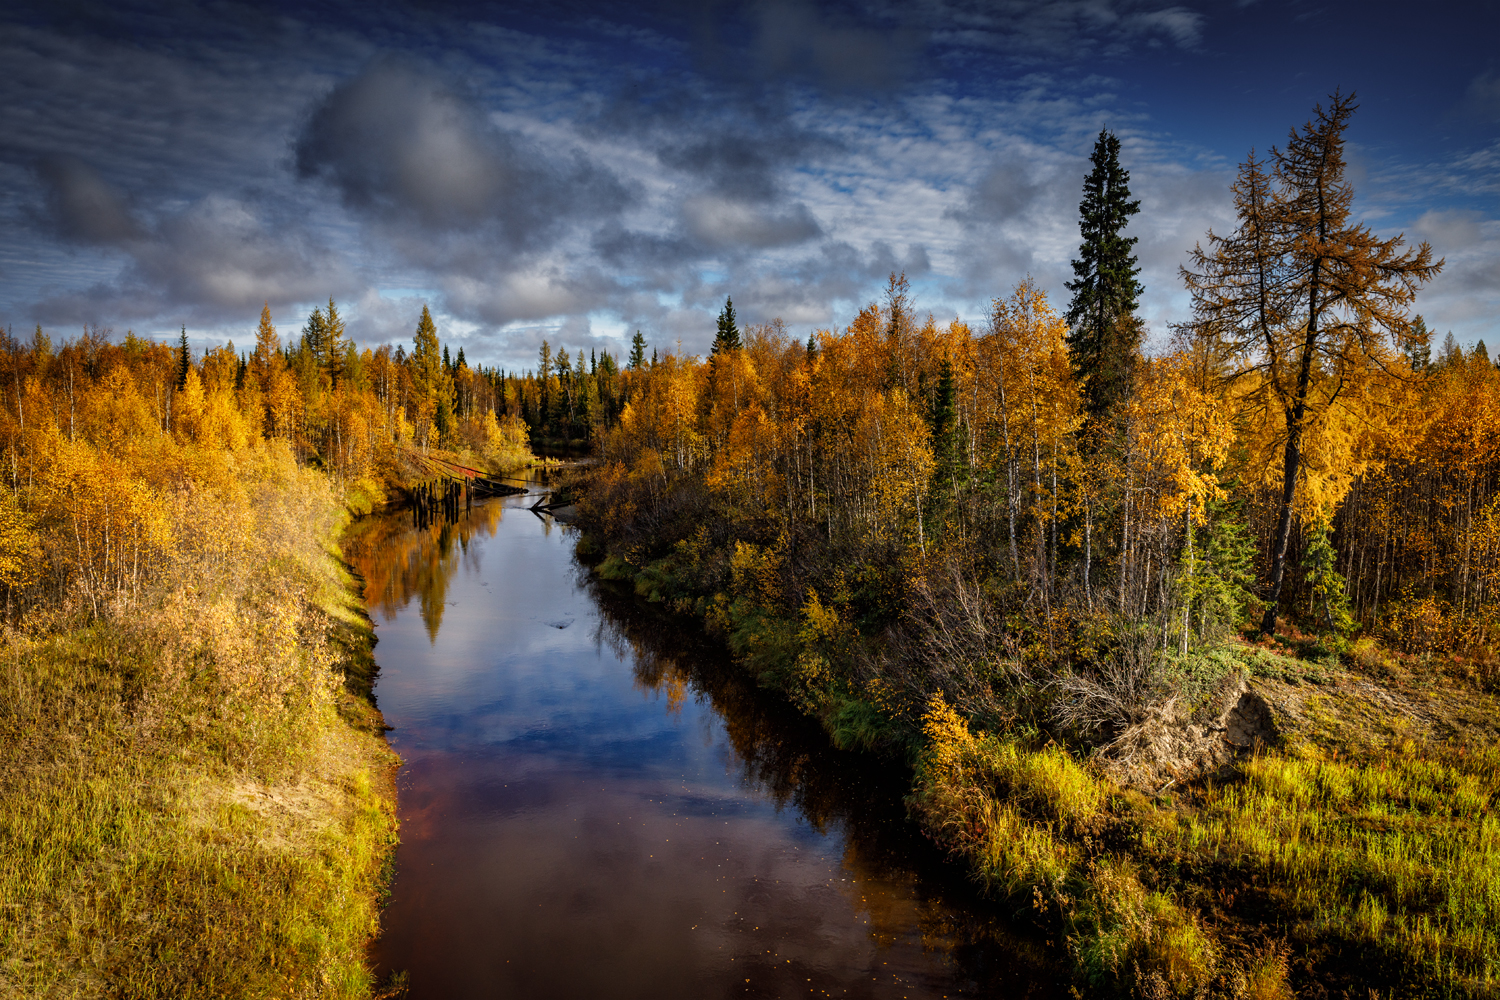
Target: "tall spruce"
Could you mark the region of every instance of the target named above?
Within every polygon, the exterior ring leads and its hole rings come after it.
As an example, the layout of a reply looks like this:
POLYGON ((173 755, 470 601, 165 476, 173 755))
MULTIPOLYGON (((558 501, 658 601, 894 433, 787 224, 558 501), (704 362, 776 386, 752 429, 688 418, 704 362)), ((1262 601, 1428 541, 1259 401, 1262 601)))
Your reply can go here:
POLYGON ((188 372, 191 366, 191 353, 183 324, 180 341, 176 387, 180 392, 186 388, 188 372))
POLYGON ((319 359, 324 371, 328 374, 331 386, 336 388, 344 378, 347 347, 345 335, 345 324, 336 307, 334 300, 330 297, 327 309, 319 359))
POLYGON ((645 342, 641 331, 637 330, 632 341, 631 349, 627 364, 628 370, 639 370, 645 363, 645 342))
POLYGON ((1140 272, 1133 249, 1138 239, 1122 235, 1130 218, 1139 212, 1139 200, 1130 200, 1129 173, 1119 165, 1120 140, 1108 130, 1101 130, 1091 156, 1092 169, 1084 183, 1084 198, 1080 205, 1080 231, 1082 238, 1078 259, 1071 262, 1076 279, 1065 284, 1074 295, 1066 316, 1071 329, 1067 341, 1073 367, 1083 380, 1086 411, 1096 423, 1128 395, 1131 375, 1143 335, 1143 326, 1134 314, 1142 288, 1136 277, 1140 272))
POLYGON ((717 329, 711 353, 717 355, 726 351, 739 350, 742 345, 735 312, 732 302, 732 298, 726 296, 726 303, 717 320, 717 329))

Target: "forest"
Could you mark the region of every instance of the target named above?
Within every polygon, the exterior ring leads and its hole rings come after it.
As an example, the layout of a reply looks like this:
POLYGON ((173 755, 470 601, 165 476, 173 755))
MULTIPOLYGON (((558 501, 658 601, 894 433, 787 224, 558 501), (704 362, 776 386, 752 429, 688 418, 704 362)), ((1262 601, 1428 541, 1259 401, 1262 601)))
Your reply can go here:
POLYGON ((8 332, 0 341, 0 439, 6 488, 0 491, 0 575, 6 614, 0 640, 0 966, 0 992, 18 996, 369 996, 375 987, 365 949, 377 931, 395 842, 395 760, 371 701, 373 636, 358 581, 340 557, 340 538, 349 520, 441 474, 427 461, 436 455, 502 472, 530 461, 523 424, 493 407, 492 381, 444 351, 425 309, 408 351, 355 350, 332 300, 284 342, 265 309, 251 351, 164 344, 94 328, 57 343, 39 327, 26 342, 8 332))
POLYGON ((777 323, 741 328, 727 300, 709 356, 646 355, 640 336, 624 369, 542 368, 522 378, 530 426, 562 427, 586 412, 597 464, 578 481, 586 533, 579 551, 603 577, 707 623, 751 673, 821 721, 837 745, 881 753, 914 773, 909 812, 1004 906, 1066 948, 1081 986, 1146 995, 1282 996, 1308 989, 1488 997, 1500 983, 1500 831, 1493 806, 1500 782, 1495 746, 1500 626, 1500 373, 1483 346, 1434 345, 1414 299, 1443 261, 1355 222, 1342 148, 1353 99, 1338 94, 1264 160, 1252 154, 1237 171, 1234 231, 1207 234, 1180 273, 1194 306, 1163 351, 1143 354, 1133 242, 1121 232, 1136 211, 1115 136, 1101 132, 1085 187, 1071 304, 1061 310, 1030 278, 996 300, 980 325, 918 315, 901 274, 843 329, 817 331, 802 343, 777 323))
POLYGON ((726 299, 708 356, 653 349, 639 331, 626 358, 541 345, 536 369, 510 373, 451 356, 425 306, 410 346, 358 349, 332 299, 284 338, 264 308, 251 346, 194 350, 89 327, 75 339, 3 336, 0 362, 0 579, 7 603, 0 666, 0 972, 24 995, 371 994, 363 947, 376 928, 394 835, 393 759, 370 701, 372 636, 337 546, 343 526, 435 476, 434 457, 502 473, 541 452, 591 454, 570 485, 580 508, 579 556, 605 581, 702 622, 756 679, 820 721, 837 747, 872 754, 911 776, 908 813, 1011 919, 1066 956, 1077 988, 1100 995, 1282 997, 1304 992, 1481 997, 1500 989, 1500 759, 1494 746, 1500 706, 1500 373, 1483 348, 1434 343, 1415 298, 1443 261, 1355 222, 1342 145, 1353 101, 1337 94, 1279 148, 1238 168, 1233 230, 1206 234, 1180 273, 1193 305, 1162 350, 1144 351, 1129 186, 1116 136, 1101 131, 1080 208, 1080 248, 1066 307, 1026 278, 973 323, 920 314, 903 274, 844 327, 793 337, 780 321, 743 327, 726 299))

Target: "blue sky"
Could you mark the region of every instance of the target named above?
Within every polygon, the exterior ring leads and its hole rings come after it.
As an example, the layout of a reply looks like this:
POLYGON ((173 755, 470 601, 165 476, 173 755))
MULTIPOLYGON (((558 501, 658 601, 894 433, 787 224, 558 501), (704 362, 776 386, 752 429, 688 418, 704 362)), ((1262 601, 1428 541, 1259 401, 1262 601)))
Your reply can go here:
POLYGON ((1207 228, 1232 224, 1228 185, 1244 153, 1276 144, 1337 86, 1360 95, 1348 150, 1359 215, 1381 234, 1429 240, 1448 265, 1416 305, 1436 331, 1500 343, 1500 17, 1495 3, 1404 5, 1353 2, 1084 0, 672 3, 398 4, 333 2, 276 6, 221 3, 16 4, 0 15, 0 228, 0 320, 22 334, 38 323, 64 337, 88 324, 168 338, 186 323, 192 341, 250 343, 262 301, 269 301, 282 334, 295 333, 315 302, 336 298, 362 344, 409 339, 424 301, 471 360, 511 367, 533 364, 538 343, 618 351, 637 327, 661 349, 705 350, 726 293, 746 323, 782 319, 793 334, 846 323, 895 270, 909 274, 920 311, 974 320, 1029 273, 1064 307, 1086 157, 1101 125, 1117 131, 1142 211, 1133 222, 1146 290, 1141 309, 1158 343, 1189 307, 1175 270, 1207 228))

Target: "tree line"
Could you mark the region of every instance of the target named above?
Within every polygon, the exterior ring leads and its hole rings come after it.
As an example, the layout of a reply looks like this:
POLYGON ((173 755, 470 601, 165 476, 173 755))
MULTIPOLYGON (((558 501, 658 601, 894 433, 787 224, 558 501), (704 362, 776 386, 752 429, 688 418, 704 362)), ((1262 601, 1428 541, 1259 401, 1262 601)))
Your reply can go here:
MULTIPOLYGON (((1235 629, 1270 637, 1305 632, 1337 651, 1361 628, 1413 653, 1487 648, 1500 629, 1500 499, 1497 484, 1500 376, 1481 345, 1467 354, 1450 339, 1434 361, 1424 320, 1410 312, 1417 290, 1443 266, 1426 243, 1412 249, 1353 220, 1342 145, 1354 100, 1338 93, 1264 160, 1251 153, 1233 184, 1237 222, 1228 234, 1208 233, 1180 274, 1194 305, 1163 353, 1143 355, 1139 271, 1125 226, 1136 212, 1115 135, 1100 132, 1080 207, 1082 243, 1063 311, 1030 278, 993 303, 982 325, 918 315, 901 274, 844 329, 816 331, 804 344, 775 323, 739 329, 728 300, 708 357, 635 355, 619 377, 618 416, 596 423, 592 514, 610 553, 652 593, 716 619, 751 652, 799 644, 770 623, 821 621, 847 645, 895 643, 915 655, 967 639, 960 662, 929 658, 910 682, 915 713, 936 684, 954 705, 993 703, 1003 674, 1042 669, 1086 674, 1132 643, 1179 655, 1214 644, 1235 629)), ((868 676, 823 679, 871 698, 868 676)))

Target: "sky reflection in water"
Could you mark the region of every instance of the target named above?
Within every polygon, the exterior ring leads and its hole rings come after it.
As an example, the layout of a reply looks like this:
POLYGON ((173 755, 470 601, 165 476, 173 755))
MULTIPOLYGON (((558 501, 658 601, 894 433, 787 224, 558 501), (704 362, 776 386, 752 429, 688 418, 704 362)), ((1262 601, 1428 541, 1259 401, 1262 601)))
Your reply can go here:
POLYGON ((416 530, 400 515, 362 525, 349 556, 363 574, 380 644, 377 696, 405 765, 400 778, 401 838, 394 889, 375 954, 381 971, 407 970, 412 998, 813 996, 900 997, 1053 995, 1026 958, 1033 948, 1013 940, 935 866, 929 848, 900 818, 901 783, 872 771, 863 760, 829 750, 818 729, 740 679, 690 622, 663 618, 629 598, 602 591, 572 557, 574 533, 523 509, 519 498, 482 504, 455 525, 416 530))

